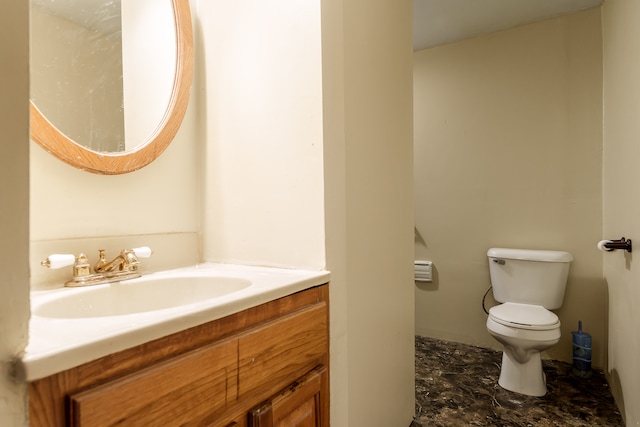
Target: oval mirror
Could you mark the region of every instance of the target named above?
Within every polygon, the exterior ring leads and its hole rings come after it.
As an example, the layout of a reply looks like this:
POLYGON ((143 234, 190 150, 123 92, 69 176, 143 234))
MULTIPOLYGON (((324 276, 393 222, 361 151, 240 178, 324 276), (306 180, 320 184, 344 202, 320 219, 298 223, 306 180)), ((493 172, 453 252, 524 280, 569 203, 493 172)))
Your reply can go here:
POLYGON ((104 174, 120 174, 134 171, 147 165, 163 152, 175 136, 186 111, 193 74, 193 40, 188 0, 95 0, 79 2, 72 0, 31 0, 31 138, 48 152, 71 165, 90 172, 104 174))

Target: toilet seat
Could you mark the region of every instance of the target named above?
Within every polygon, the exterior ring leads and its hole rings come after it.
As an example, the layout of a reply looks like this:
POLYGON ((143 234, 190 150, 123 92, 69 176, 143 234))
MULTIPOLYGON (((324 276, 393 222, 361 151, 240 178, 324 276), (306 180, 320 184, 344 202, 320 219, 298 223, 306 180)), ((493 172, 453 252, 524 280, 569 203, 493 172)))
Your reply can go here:
POLYGON ((508 302, 492 307, 489 311, 489 317, 496 322, 505 326, 521 329, 534 330, 548 330, 558 328, 561 324, 556 314, 548 310, 541 306, 508 302))

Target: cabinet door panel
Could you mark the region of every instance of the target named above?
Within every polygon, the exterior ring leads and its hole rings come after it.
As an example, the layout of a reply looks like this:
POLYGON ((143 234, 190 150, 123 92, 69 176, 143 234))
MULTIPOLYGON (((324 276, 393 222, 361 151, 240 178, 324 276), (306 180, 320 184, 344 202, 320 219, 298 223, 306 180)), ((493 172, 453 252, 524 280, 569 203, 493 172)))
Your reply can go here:
POLYGON ((320 303, 278 320, 271 322, 244 335, 239 338, 239 369, 238 396, 243 397, 251 393, 268 392, 267 396, 276 392, 290 382, 294 381, 301 373, 309 370, 321 362, 322 357, 328 353, 327 308, 326 303, 320 303))
POLYGON ((109 382, 70 396, 71 426, 107 426, 122 423, 126 425, 165 425, 168 419, 175 425, 187 425, 215 412, 222 411, 237 398, 237 340, 213 344, 109 382))
POLYGON ((249 427, 286 427, 290 426, 307 427, 316 427, 328 425, 328 420, 323 419, 325 414, 322 405, 327 403, 321 401, 321 392, 326 381, 326 370, 325 366, 320 366, 299 380, 290 385, 268 401, 258 406, 249 413, 249 427))

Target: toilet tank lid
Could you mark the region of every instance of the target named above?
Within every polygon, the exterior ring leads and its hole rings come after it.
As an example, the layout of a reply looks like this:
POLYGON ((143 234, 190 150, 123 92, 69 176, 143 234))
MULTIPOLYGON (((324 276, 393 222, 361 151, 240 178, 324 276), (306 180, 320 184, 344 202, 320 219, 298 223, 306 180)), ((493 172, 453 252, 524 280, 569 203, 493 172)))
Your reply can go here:
POLYGON ((519 249, 505 248, 490 248, 487 253, 487 257, 496 258, 532 261, 549 262, 570 262, 574 259, 571 254, 563 251, 545 250, 519 249))

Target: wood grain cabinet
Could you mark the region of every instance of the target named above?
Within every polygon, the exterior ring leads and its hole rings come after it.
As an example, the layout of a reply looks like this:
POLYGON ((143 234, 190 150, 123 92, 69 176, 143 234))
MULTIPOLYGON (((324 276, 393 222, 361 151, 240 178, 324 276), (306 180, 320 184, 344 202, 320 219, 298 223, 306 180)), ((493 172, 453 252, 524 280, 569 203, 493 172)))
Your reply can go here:
POLYGON ((30 425, 35 427, 148 426, 193 426, 248 427, 329 426, 328 337, 328 284, 300 292, 188 330, 129 349, 31 383, 29 387, 30 425))

